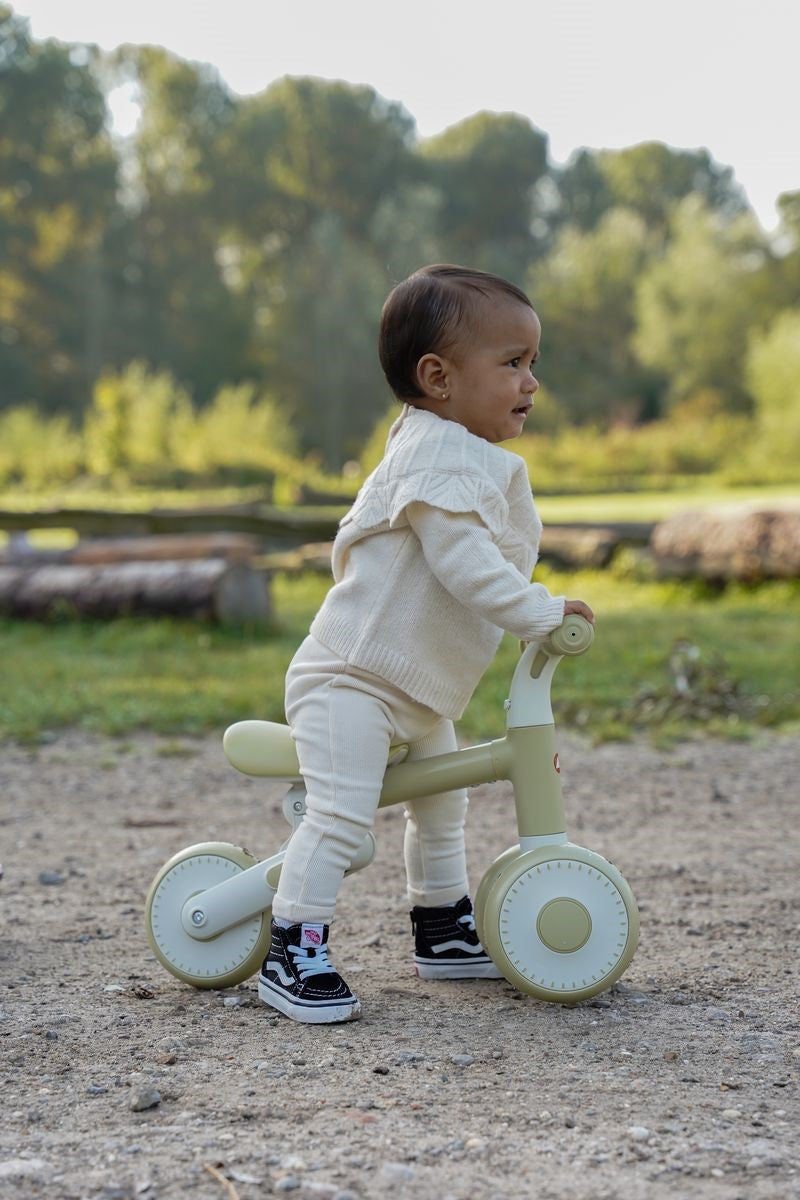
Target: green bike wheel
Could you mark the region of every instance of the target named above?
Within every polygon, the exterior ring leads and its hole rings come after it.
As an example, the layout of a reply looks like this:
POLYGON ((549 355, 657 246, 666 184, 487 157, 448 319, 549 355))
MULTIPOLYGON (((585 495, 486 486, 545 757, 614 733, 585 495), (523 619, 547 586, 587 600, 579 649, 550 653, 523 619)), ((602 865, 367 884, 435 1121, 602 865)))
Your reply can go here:
POLYGON ((191 846, 179 852, 160 869, 149 889, 145 909, 146 930, 150 946, 162 966, 175 977, 198 988, 226 988, 242 982, 257 971, 270 948, 271 909, 267 909, 206 941, 194 938, 183 927, 181 915, 187 900, 256 864, 258 860, 245 849, 226 843, 211 842, 191 846))
POLYGON ((634 954, 638 939, 638 910, 631 889, 618 870, 598 854, 576 845, 549 845, 511 857, 497 870, 483 897, 482 942, 505 977, 520 990, 548 1002, 575 1003, 607 989, 623 974, 634 954))

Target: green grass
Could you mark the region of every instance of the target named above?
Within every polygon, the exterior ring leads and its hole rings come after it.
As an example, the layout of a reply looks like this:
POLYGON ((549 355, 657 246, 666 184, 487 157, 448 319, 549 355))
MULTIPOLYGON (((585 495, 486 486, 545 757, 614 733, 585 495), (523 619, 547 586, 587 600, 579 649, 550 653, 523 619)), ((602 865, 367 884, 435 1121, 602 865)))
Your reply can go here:
POLYGON ((800 491, 786 486, 722 487, 713 483, 702 485, 695 483, 690 486, 667 491, 616 493, 589 495, 540 496, 536 505, 545 524, 578 521, 658 521, 680 510, 755 504, 769 506, 800 505, 800 491))
MULTIPOLYGON (((542 571, 538 575, 553 591, 588 600, 598 615, 598 635, 590 654, 562 662, 554 686, 557 719, 601 738, 625 736, 642 728, 661 740, 706 732, 744 737, 760 726, 796 728, 800 717, 800 656, 797 633, 800 610, 800 585, 789 582, 729 589, 719 596, 698 585, 634 581, 620 572, 575 572, 568 577, 542 571), (667 661, 676 638, 697 646, 710 674, 687 703, 673 707, 667 661), (732 681, 739 685, 732 711, 713 706, 732 681)), ((212 731, 220 734, 228 723, 248 716, 283 720, 283 681, 286 668, 326 590, 325 580, 312 576, 291 579, 279 576, 273 584, 279 632, 228 631, 176 621, 59 622, 47 625, 7 620, 0 622, 0 661, 3 665, 0 699, 0 738, 35 741, 69 726, 118 735, 146 728, 169 737, 212 731)), ((504 700, 519 648, 507 637, 459 726, 464 739, 481 739, 502 733, 504 700)))

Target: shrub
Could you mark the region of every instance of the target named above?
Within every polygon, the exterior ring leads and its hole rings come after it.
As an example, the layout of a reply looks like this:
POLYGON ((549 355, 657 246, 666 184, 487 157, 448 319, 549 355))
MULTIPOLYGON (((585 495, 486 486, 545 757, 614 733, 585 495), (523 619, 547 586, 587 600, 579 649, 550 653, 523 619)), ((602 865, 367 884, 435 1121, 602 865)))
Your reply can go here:
POLYGON ((75 431, 65 416, 43 417, 31 409, 17 407, 0 414, 0 484, 22 483, 33 489, 40 489, 69 481, 81 472, 83 465, 83 445, 81 435, 75 431))

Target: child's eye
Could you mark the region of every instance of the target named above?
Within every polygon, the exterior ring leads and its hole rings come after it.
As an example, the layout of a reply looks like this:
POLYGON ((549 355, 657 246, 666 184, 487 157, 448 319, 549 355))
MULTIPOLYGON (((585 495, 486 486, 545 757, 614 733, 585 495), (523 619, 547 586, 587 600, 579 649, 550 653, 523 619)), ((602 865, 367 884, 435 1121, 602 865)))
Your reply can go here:
POLYGON ((508 365, 515 369, 519 366, 521 359, 519 355, 509 361, 508 365))

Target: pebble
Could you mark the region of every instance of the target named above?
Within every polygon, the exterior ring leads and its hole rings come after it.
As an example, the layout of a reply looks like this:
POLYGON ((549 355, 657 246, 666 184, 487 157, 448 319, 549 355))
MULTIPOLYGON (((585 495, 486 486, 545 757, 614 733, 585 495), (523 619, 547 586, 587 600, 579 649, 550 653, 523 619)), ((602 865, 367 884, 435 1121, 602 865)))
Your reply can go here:
POLYGON ((413 1169, 405 1164, 396 1162, 387 1162, 382 1165, 381 1169, 382 1173, 390 1179, 397 1181, 408 1181, 414 1178, 415 1173, 413 1169))
POLYGON ((638 1125, 634 1125, 628 1128, 627 1132, 630 1138, 635 1141, 645 1141, 649 1140, 651 1133, 649 1129, 643 1126, 638 1125))
POLYGON ((58 872, 45 870, 39 873, 38 879, 40 884, 51 886, 55 886, 62 885, 65 881, 65 877, 58 872))
POLYGON ((144 1087, 135 1090, 131 1098, 130 1105, 130 1109, 135 1112, 144 1111, 159 1105, 162 1098, 160 1092, 156 1089, 152 1087, 144 1087))
POLYGON ((475 1058, 469 1054, 455 1054, 450 1056, 450 1061, 455 1065, 465 1067, 474 1064, 475 1058))
POLYGON ((284 1157, 280 1160, 280 1166, 282 1169, 290 1172, 295 1171, 302 1171, 306 1169, 306 1161, 299 1155, 292 1154, 284 1157))
POLYGON ((384 1065, 377 1065, 372 1069, 374 1074, 385 1075, 389 1075, 389 1068, 384 1065))
POLYGON ((539 1112, 538 1116, 540 1121, 548 1121, 552 1119, 552 1114, 550 1110, 544 1109, 539 1112))
POLYGON ((721 1022, 726 1022, 730 1020, 730 1014, 725 1010, 717 1006, 708 1006, 705 1010, 705 1016, 710 1020, 721 1022))
POLYGON ((727 1120, 734 1120, 739 1119, 742 1115, 741 1110, 734 1108, 727 1108, 722 1110, 722 1117, 727 1120))
POLYGON ((486 1149, 486 1142, 479 1137, 473 1136, 467 1139, 464 1144, 464 1148, 468 1150, 480 1151, 486 1149))
POLYGON ((395 1065, 400 1065, 424 1061, 425 1055, 419 1052, 413 1051, 400 1051, 393 1060, 395 1065))
POLYGON ((760 1032, 750 1032, 744 1034, 740 1040, 740 1046, 745 1053, 761 1053, 782 1050, 782 1041, 775 1034, 760 1032))
POLYGON ((227 1173, 229 1178, 236 1182, 258 1184, 263 1182, 262 1177, 249 1174, 229 1168, 227 1173))
POLYGON ((103 991, 107 993, 121 993, 125 991, 125 987, 123 985, 114 983, 103 986, 103 991))
POLYGON ((46 1163, 40 1158, 23 1159, 19 1158, 0 1161, 0 1179, 34 1175, 45 1169, 46 1163))
POLYGON ((301 1181, 295 1176, 291 1175, 287 1175, 274 1182, 273 1186, 273 1190, 277 1192, 288 1192, 298 1189, 301 1185, 301 1181))
POLYGON ((234 996, 227 996, 223 998, 223 1007, 230 1008, 239 1007, 243 1005, 245 999, 241 996, 236 995, 234 996))
POLYGON ((91 1083, 93 1084, 88 1085, 86 1089, 86 1094, 92 1096, 96 1096, 108 1093, 108 1086, 91 1083))
POLYGON ((361 1200, 361 1197, 356 1193, 349 1190, 342 1190, 337 1192, 333 1195, 332 1200, 361 1200))

